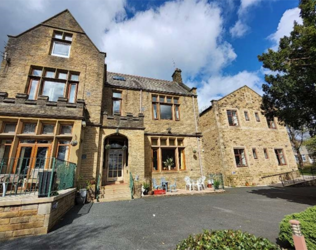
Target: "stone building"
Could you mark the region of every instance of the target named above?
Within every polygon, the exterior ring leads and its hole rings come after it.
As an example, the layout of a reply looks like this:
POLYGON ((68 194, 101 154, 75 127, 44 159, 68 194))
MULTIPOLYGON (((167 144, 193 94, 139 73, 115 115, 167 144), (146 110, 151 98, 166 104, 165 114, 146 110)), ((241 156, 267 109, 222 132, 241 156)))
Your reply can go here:
MULTIPOLYGON (((131 175, 135 181, 137 193, 140 185, 146 180, 149 184, 152 178, 164 176, 171 181, 175 178, 182 179, 187 176, 199 177, 203 171, 200 140, 201 136, 198 126, 198 109, 196 88, 189 89, 182 81, 181 70, 176 69, 170 81, 107 72, 105 62, 106 54, 98 50, 68 10, 66 10, 16 36, 10 36, 6 48, 0 71, 0 157, 5 164, 13 166, 10 171, 15 171, 17 164, 15 159, 25 163, 24 170, 29 172, 36 168, 47 168, 52 157, 77 164, 77 179, 93 181, 107 187, 101 188, 101 197, 115 198, 112 194, 119 193, 124 198, 130 198, 129 182, 131 175), (169 157, 173 160, 173 164, 163 164, 169 157), (119 185, 120 192, 116 192, 119 185)), ((184 184, 180 181, 178 187, 184 184)))
POLYGON ((250 184, 261 185, 270 184, 273 182, 279 182, 278 176, 268 177, 269 176, 298 169, 296 163, 289 138, 285 127, 279 123, 276 118, 272 121, 268 120, 262 113, 260 108, 262 100, 261 96, 245 85, 217 101, 213 100, 210 107, 200 113, 200 125, 203 135, 203 147, 205 151, 205 166, 206 172, 220 172, 224 174, 227 185, 245 185, 247 181, 250 184))
MULTIPOLYGON (((300 153, 302 157, 303 164, 304 166, 308 166, 314 163, 315 161, 315 159, 313 159, 313 152, 308 151, 307 147, 303 145, 300 148, 300 153)), ((297 153, 295 149, 293 147, 293 151, 295 158, 296 162, 299 163, 299 161, 297 153)))

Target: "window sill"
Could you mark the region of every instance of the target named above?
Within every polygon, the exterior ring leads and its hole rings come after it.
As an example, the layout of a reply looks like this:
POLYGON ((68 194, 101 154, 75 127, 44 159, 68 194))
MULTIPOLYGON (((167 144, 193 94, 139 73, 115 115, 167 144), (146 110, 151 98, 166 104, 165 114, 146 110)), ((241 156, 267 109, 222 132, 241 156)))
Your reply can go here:
POLYGON ((160 171, 153 171, 152 174, 166 174, 170 173, 170 174, 187 172, 187 170, 164 170, 160 171))
POLYGON ((65 58, 69 58, 71 56, 56 55, 58 54, 51 54, 51 56, 60 57, 65 58))

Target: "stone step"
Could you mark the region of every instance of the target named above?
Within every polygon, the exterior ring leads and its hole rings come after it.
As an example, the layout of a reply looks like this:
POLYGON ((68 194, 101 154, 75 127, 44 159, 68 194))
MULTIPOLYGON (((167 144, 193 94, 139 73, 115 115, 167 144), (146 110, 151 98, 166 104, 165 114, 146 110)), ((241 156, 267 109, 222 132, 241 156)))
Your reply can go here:
POLYGON ((102 185, 101 190, 113 190, 126 189, 130 189, 130 187, 126 184, 119 184, 115 185, 109 185, 103 186, 102 185))
POLYGON ((118 201, 131 200, 131 197, 116 197, 112 198, 108 197, 109 198, 99 198, 99 202, 111 202, 118 201))
POLYGON ((122 191, 106 191, 102 190, 104 191, 100 191, 100 194, 109 195, 119 195, 123 194, 121 195, 126 195, 131 193, 130 190, 124 191, 126 190, 122 191))

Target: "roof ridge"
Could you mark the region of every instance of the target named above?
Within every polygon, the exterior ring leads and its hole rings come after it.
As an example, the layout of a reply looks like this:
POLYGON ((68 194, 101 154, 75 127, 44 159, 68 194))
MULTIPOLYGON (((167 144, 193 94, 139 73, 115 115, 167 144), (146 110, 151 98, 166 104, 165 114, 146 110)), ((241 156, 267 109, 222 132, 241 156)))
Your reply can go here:
POLYGON ((165 80, 161 79, 148 77, 136 75, 132 75, 124 73, 121 73, 108 71, 106 72, 114 74, 119 74, 128 76, 144 78, 154 80, 163 81, 173 83, 174 81, 165 80))

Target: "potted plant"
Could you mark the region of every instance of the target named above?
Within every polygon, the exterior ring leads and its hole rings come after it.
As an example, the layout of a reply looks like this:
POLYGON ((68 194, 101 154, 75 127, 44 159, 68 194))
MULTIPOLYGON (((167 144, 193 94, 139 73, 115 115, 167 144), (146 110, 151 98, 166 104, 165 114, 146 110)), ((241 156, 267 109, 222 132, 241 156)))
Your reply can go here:
POLYGON ((219 189, 220 181, 219 180, 215 180, 214 183, 214 189, 217 190, 219 189))
POLYGON ((81 174, 78 178, 77 183, 77 188, 76 203, 79 204, 85 204, 86 199, 87 195, 87 190, 83 185, 82 187, 83 179, 84 179, 82 175, 81 174))
POLYGON ((212 180, 208 180, 207 188, 208 186, 208 188, 212 188, 212 180))
POLYGON ((171 170, 171 167, 174 165, 173 158, 169 158, 169 156, 166 160, 166 161, 163 162, 166 167, 168 167, 168 170, 171 170))
POLYGON ((143 185, 143 191, 144 189, 143 193, 144 195, 148 195, 149 189, 150 189, 150 185, 149 184, 144 182, 143 185))
POLYGON ((246 181, 245 186, 249 186, 250 185, 248 181, 246 181))

